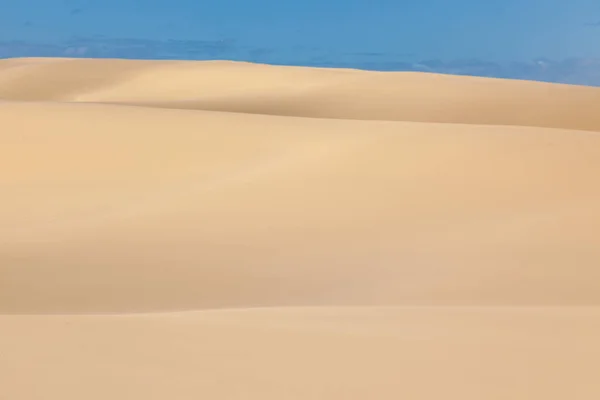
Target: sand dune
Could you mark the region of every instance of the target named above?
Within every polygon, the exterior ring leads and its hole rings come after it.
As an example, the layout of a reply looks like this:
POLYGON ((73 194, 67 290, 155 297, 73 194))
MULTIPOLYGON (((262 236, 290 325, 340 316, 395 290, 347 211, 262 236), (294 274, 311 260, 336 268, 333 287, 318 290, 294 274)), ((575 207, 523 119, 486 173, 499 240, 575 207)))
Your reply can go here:
POLYGON ((323 304, 598 304, 600 297, 598 230, 600 223, 600 186, 595 183, 600 166, 600 135, 587 132, 461 125, 295 119, 261 116, 92 105, 8 103, 0 107, 4 123, 17 129, 4 130, 2 183, 6 186, 0 231, 6 280, 0 295, 0 309, 6 312, 123 311, 175 310, 208 307, 323 304))
POLYGON ((600 131, 600 114, 596 111, 600 100, 600 89, 543 83, 407 72, 388 73, 341 69, 319 69, 257 65, 248 63, 102 60, 79 60, 57 59, 53 61, 20 59, 0 61, 0 98, 16 100, 104 102, 142 105, 150 107, 196 109, 275 115, 362 120, 384 120, 533 126, 600 131))
POLYGON ((0 60, 0 376, 9 378, 0 387, 0 398, 25 399, 127 398, 304 399, 402 398, 427 399, 597 399, 600 393, 596 372, 600 367, 600 200, 600 89, 541 83, 410 73, 393 73, 266 66, 247 63, 52 59, 0 60))

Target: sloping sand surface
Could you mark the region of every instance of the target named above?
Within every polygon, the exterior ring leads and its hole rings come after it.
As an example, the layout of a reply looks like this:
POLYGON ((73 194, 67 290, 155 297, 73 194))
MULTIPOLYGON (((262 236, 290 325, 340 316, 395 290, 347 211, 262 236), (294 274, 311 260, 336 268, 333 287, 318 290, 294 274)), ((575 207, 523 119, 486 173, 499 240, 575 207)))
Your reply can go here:
POLYGON ((4 341, 0 371, 7 385, 2 389, 8 398, 44 399, 55 398, 102 400, 107 398, 155 400, 169 398, 192 400, 201 397, 220 399, 399 399, 542 399, 594 399, 600 391, 597 372, 600 368, 600 309, 444 309, 360 309, 320 308, 230 311, 129 316, 70 316, 0 317, 4 341))
POLYGON ((246 63, 51 59, 0 60, 0 375, 0 399, 341 399, 598 399, 600 390, 600 174, 600 88, 412 73, 392 73, 265 66, 246 63))

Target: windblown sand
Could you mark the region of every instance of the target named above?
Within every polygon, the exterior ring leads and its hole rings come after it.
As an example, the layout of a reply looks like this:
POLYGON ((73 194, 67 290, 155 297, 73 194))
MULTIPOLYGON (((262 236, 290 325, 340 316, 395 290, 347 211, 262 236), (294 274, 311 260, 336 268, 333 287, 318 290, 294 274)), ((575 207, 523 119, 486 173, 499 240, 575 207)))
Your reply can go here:
POLYGON ((0 59, 0 400, 310 399, 595 400, 600 398, 600 88, 417 73, 391 73, 256 65, 247 63, 52 59, 0 59))

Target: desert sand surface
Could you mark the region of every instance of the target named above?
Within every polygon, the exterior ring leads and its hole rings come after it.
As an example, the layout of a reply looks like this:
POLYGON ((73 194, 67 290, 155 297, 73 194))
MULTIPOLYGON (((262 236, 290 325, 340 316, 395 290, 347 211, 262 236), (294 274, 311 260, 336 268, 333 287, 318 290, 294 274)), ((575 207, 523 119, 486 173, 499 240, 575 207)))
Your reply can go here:
POLYGON ((0 59, 0 400, 131 399, 461 399, 599 399, 600 391, 600 88, 532 82, 403 72, 390 73, 261 65, 220 61, 202 62, 64 59, 0 59))

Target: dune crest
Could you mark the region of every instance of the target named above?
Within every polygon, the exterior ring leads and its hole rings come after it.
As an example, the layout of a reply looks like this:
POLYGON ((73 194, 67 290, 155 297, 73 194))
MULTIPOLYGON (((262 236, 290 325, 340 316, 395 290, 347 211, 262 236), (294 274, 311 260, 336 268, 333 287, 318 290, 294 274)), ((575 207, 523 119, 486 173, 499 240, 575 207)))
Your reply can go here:
POLYGON ((597 107, 600 102, 600 88, 523 81, 409 72, 378 72, 357 70, 275 66, 223 61, 194 62, 184 61, 97 60, 84 59, 15 59, 0 61, 0 98, 12 100, 95 102, 138 105, 148 107, 205 110, 273 115, 360 120, 377 120, 530 126, 600 131, 600 118, 597 107))

